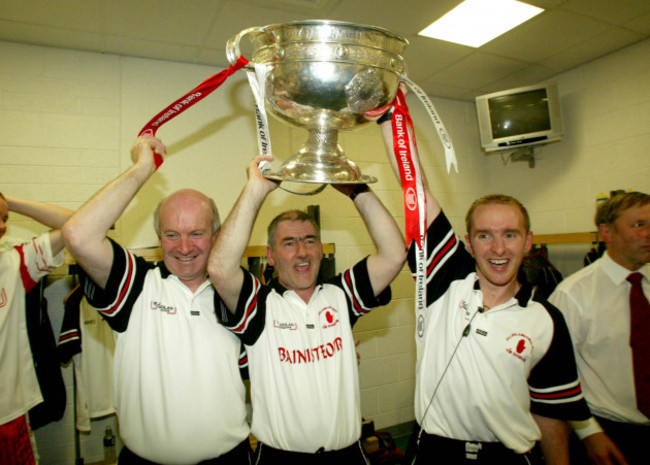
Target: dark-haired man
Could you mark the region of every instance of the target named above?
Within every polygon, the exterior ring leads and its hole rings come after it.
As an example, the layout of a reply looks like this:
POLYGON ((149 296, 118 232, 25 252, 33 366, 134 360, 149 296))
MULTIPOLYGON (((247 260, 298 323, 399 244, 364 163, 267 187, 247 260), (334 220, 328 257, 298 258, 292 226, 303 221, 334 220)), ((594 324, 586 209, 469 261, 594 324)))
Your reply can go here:
POLYGON ((258 165, 271 157, 259 155, 248 166, 248 181, 215 243, 208 267, 210 278, 227 308, 219 314, 225 325, 244 341, 248 355, 253 409, 252 432, 259 441, 256 464, 261 465, 280 463, 286 465, 367 464, 360 440, 361 433, 361 412, 357 365, 352 328, 357 319, 390 299, 389 285, 405 263, 406 252, 398 227, 388 212, 368 186, 334 186, 348 196, 358 210, 375 244, 376 251, 340 275, 326 282, 317 282, 323 254, 318 228, 312 219, 301 211, 284 212, 271 222, 268 232, 267 260, 279 274, 269 285, 263 285, 250 273, 245 273, 239 266, 258 212, 266 196, 277 187, 277 183, 264 177, 258 165))

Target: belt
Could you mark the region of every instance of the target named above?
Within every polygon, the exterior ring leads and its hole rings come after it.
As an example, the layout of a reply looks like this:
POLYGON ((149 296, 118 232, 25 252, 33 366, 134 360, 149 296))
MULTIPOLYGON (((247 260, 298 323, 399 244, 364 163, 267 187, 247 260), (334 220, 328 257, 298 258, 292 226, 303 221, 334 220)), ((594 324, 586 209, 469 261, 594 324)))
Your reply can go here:
POLYGON ((437 454, 443 453, 449 456, 473 460, 493 458, 518 456, 538 453, 539 446, 537 445, 527 452, 523 454, 519 454, 499 442, 492 442, 470 441, 454 439, 430 434, 422 431, 420 437, 419 444, 420 448, 424 447, 429 448, 437 454))
POLYGON ((266 453, 271 453, 275 455, 283 455, 297 458, 300 457, 308 457, 313 455, 330 456, 334 457, 338 455, 360 450, 361 446, 359 440, 349 446, 335 450, 326 450, 323 446, 312 453, 306 452, 298 452, 279 449, 274 448, 266 444, 263 444, 263 448, 266 453))

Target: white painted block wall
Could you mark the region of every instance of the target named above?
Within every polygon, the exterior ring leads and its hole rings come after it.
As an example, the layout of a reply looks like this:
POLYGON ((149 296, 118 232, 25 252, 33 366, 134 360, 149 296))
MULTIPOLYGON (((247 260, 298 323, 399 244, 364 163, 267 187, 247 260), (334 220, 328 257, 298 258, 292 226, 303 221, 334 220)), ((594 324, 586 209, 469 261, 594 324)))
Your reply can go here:
MULTIPOLYGON (((485 155, 480 149, 473 103, 433 98, 456 148, 460 171, 447 176, 442 149, 418 100, 409 97, 423 165, 433 192, 437 195, 458 233, 464 235, 464 213, 475 198, 494 191, 514 195, 528 206, 535 233, 556 233, 592 230, 593 209, 597 193, 622 188, 650 192, 650 80, 650 41, 645 41, 557 77, 565 123, 565 140, 538 149, 534 169, 521 162, 504 164, 504 158, 497 154, 485 155)), ((209 67, 39 47, 0 42, 0 192, 75 208, 130 165, 128 150, 141 127, 158 111, 218 70, 209 67)), ((216 198, 224 218, 231 208, 245 180, 245 165, 256 152, 251 94, 244 76, 236 75, 212 95, 158 131, 171 154, 157 174, 144 187, 111 234, 129 248, 156 245, 150 214, 160 197, 182 187, 192 186, 216 198)), ((361 356, 362 413, 380 428, 413 420, 412 398, 414 378, 413 282, 406 270, 394 281, 392 304, 360 320, 355 329, 361 356)), ((265 244, 265 224, 281 210, 320 204, 324 242, 335 242, 339 271, 372 251, 372 244, 350 202, 329 188, 316 197, 300 197, 277 191, 264 203, 250 244, 265 244)), ((371 124, 355 132, 341 135, 340 144, 365 172, 381 179, 373 188, 403 226, 403 210, 398 186, 385 159, 378 127, 371 124)), ((74 464, 73 424, 69 412, 61 422, 36 431, 43 464, 74 464)), ((282 161, 303 142, 306 132, 272 122, 271 133, 276 158, 282 161)), ((551 247, 552 258, 564 273, 579 268, 587 246, 551 247)), ((43 230, 32 222, 14 215, 10 221, 10 236, 26 237, 43 230)), ((86 463, 97 459, 104 422, 86 440, 86 463)), ((63 288, 51 289, 51 318, 60 321, 63 288)), ((64 370, 70 393, 71 375, 64 370)))

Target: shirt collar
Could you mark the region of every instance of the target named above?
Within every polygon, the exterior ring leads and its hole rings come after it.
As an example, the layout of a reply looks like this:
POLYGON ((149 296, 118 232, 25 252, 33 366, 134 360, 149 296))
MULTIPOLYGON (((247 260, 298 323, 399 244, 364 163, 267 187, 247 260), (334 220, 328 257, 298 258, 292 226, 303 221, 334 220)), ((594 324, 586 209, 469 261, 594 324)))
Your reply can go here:
POLYGON ((171 274, 171 273, 167 268, 165 265, 163 260, 156 262, 156 267, 158 267, 160 271, 161 277, 164 279, 168 278, 171 274))
MULTIPOLYGON (((601 258, 603 270, 610 278, 615 285, 619 285, 625 282, 627 277, 634 272, 616 263, 606 251, 601 258)), ((647 263, 635 271, 642 274, 646 280, 650 280, 650 264, 647 263)))
MULTIPOLYGON (((295 291, 290 290, 284 287, 279 281, 276 276, 269 281, 269 286, 279 294, 283 296, 285 292, 293 292, 295 295, 295 291)), ((322 283, 320 279, 319 279, 316 284, 313 295, 322 287, 322 283)))
POLYGON ((520 307, 527 307, 529 302, 533 299, 533 286, 526 280, 525 275, 521 270, 519 274, 524 276, 519 276, 520 288, 515 297, 520 307))
MULTIPOLYGON (((520 307, 526 307, 533 296, 533 286, 527 281, 525 273, 521 267, 518 273, 517 279, 520 285, 520 288, 517 293, 514 297, 520 307)), ((474 290, 480 291, 480 284, 477 272, 475 274, 474 290)), ((512 298, 503 303, 507 303, 512 302, 512 298)), ((504 305, 500 304, 499 306, 504 305)))
MULTIPOLYGON (((170 272, 162 260, 158 262, 157 261, 156 266, 159 270, 162 279, 171 279, 184 286, 189 290, 189 288, 175 275, 170 272)), ((193 294, 198 294, 204 290, 207 287, 211 285, 208 275, 205 280, 197 289, 193 294)))

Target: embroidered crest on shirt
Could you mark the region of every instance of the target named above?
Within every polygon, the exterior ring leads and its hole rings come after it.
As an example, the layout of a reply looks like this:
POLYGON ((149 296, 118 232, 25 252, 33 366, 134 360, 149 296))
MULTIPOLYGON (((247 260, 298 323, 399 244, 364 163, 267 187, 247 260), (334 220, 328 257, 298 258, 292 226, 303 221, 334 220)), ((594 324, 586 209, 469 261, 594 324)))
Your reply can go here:
POLYGON ((319 320, 322 328, 327 329, 336 326, 339 322, 338 311, 334 308, 328 305, 319 311, 319 320))
POLYGON ((533 348, 532 340, 526 335, 522 333, 514 333, 506 338, 506 352, 524 362, 528 360, 532 354, 533 348))

